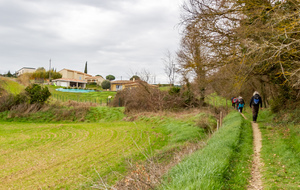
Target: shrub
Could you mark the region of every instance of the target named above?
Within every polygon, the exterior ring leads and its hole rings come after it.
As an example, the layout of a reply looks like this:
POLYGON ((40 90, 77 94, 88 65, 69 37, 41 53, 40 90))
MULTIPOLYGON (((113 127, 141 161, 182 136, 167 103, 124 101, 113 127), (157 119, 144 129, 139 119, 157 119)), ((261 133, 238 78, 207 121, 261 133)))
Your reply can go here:
POLYGON ((139 111, 153 111, 166 110, 197 106, 199 103, 191 91, 186 91, 189 89, 182 89, 179 93, 175 93, 170 95, 167 91, 162 91, 150 85, 143 81, 139 80, 135 82, 139 84, 133 88, 126 88, 122 91, 118 91, 115 98, 114 97, 113 106, 124 106, 126 111, 126 112, 139 111))
POLYGON ((111 86, 111 84, 109 80, 105 80, 101 83, 101 87, 104 89, 109 89, 111 86))
POLYGON ((37 103, 44 103, 51 95, 47 87, 41 87, 41 86, 37 84, 33 84, 29 86, 25 89, 29 97, 29 102, 30 104, 37 103))
POLYGON ((169 89, 169 93, 170 95, 179 94, 180 92, 180 87, 174 87, 173 85, 173 87, 169 89))
POLYGON ((2 95, 0 99, 0 112, 6 111, 11 109, 12 106, 15 105, 15 101, 14 96, 13 94, 4 94, 6 95, 2 95))

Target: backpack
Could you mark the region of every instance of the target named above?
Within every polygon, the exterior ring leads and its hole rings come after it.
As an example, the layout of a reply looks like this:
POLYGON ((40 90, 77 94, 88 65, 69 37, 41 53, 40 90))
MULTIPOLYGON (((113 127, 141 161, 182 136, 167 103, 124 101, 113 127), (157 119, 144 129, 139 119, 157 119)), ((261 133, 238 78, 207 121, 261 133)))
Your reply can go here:
POLYGON ((234 98, 232 102, 233 103, 238 103, 238 99, 236 98, 234 98))
POLYGON ((254 105, 258 105, 260 100, 259 99, 260 96, 257 94, 255 94, 253 100, 254 105))
POLYGON ((242 104, 244 104, 244 100, 243 99, 239 99, 239 103, 242 104))
POLYGON ((233 98, 231 99, 233 104, 234 102, 235 104, 236 99, 237 98, 233 98))

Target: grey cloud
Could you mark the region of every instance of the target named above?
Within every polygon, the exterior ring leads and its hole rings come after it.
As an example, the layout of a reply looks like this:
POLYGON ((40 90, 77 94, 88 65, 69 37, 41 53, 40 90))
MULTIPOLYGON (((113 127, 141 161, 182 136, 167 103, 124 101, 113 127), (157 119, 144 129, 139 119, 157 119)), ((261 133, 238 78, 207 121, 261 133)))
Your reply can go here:
MULTIPOLYGON (((9 70, 14 71, 24 66, 37 67, 44 66, 46 69, 51 57, 53 66, 59 70, 72 66, 71 69, 80 70, 84 70, 84 64, 87 60, 90 74, 100 74, 104 76, 107 74, 112 74, 125 77, 129 70, 133 70, 137 71, 143 68, 148 68, 152 73, 160 74, 160 78, 163 78, 163 67, 161 59, 166 49, 175 50, 177 47, 178 33, 174 26, 178 23, 179 11, 174 9, 156 4, 149 8, 143 5, 140 0, 115 0, 111 1, 101 0, 54 0, 50 1, 40 0, 14 0, 0 3, 0 74, 9 70), (78 24, 76 21, 78 16, 78 24), (92 12, 85 12, 91 10, 92 12)), ((174 4, 175 0, 169 0, 170 4, 174 4)))

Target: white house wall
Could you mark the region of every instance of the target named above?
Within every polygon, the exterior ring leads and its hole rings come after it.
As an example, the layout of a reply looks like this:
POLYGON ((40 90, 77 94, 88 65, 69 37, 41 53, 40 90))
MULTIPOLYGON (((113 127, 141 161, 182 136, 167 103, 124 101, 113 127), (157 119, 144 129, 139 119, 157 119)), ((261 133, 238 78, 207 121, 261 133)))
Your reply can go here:
POLYGON ((69 86, 69 82, 61 81, 57 81, 57 86, 68 87, 69 86))

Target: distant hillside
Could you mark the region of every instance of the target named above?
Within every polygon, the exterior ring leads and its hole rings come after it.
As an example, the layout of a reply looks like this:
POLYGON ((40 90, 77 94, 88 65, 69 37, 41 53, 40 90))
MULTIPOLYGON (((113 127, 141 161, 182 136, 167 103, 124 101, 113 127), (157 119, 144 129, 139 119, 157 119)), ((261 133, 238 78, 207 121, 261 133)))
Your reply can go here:
POLYGON ((13 78, 4 77, 0 77, 0 89, 2 89, 8 92, 13 94, 17 94, 21 92, 25 87, 12 79, 13 78))

